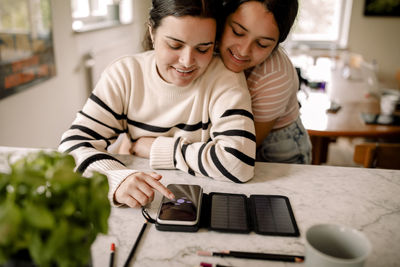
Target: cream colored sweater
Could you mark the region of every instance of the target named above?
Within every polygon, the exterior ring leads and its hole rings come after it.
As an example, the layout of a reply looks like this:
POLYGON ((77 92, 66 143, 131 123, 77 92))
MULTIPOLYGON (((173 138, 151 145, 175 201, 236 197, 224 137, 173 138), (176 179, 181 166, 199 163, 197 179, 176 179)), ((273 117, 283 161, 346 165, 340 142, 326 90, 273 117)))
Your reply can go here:
POLYGON ((130 169, 107 152, 107 148, 115 141, 119 134, 126 132, 133 142, 143 136, 157 137, 152 146, 150 154, 150 166, 155 169, 179 169, 195 176, 205 176, 220 180, 226 180, 236 182, 246 182, 254 176, 255 142, 255 134, 253 116, 251 112, 251 102, 244 75, 231 72, 225 68, 218 56, 214 58, 203 75, 185 87, 177 87, 162 80, 156 70, 154 50, 118 59, 105 70, 94 90, 81 111, 77 115, 71 127, 63 134, 59 150, 73 155, 77 165, 77 170, 86 175, 94 170, 106 174, 110 181, 110 198, 120 183, 131 174, 138 171, 130 169))

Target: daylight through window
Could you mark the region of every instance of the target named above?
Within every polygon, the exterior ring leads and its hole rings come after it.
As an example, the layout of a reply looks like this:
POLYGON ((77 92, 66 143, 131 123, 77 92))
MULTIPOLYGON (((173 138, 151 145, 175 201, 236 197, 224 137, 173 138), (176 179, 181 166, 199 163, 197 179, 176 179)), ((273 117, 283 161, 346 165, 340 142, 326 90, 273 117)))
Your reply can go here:
POLYGON ((299 0, 299 13, 292 31, 287 42, 292 46, 308 45, 311 48, 344 48, 347 46, 348 32, 351 14, 352 0, 299 0))

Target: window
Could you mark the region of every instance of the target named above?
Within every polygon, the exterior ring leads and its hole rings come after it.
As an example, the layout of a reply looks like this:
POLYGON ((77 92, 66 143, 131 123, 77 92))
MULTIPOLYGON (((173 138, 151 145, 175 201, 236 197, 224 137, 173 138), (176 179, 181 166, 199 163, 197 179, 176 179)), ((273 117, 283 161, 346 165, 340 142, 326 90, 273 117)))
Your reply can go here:
POLYGON ((299 0, 299 12, 291 33, 288 38, 287 45, 294 47, 305 45, 311 48, 325 48, 327 49, 346 48, 347 44, 351 12, 352 4, 352 0, 299 0))
POLYGON ((73 22, 72 27, 75 32, 81 32, 104 28, 122 24, 127 24, 132 22, 132 0, 71 0, 71 5, 73 22))

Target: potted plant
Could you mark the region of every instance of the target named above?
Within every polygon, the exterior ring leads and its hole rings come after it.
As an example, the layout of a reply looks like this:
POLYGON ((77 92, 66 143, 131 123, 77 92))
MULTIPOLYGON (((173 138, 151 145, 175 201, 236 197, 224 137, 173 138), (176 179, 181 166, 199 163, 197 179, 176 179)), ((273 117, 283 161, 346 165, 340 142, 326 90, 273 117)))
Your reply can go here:
POLYGON ((99 173, 93 173, 92 177, 86 178, 74 171, 75 162, 72 156, 56 152, 41 152, 31 153, 12 163, 8 156, 8 171, 0 172, 0 265, 9 266, 21 266, 10 262, 19 261, 24 256, 30 258, 34 266, 90 266, 90 248, 98 233, 106 233, 108 229, 108 219, 110 212, 110 204, 107 196, 108 192, 108 183, 106 177, 99 173))

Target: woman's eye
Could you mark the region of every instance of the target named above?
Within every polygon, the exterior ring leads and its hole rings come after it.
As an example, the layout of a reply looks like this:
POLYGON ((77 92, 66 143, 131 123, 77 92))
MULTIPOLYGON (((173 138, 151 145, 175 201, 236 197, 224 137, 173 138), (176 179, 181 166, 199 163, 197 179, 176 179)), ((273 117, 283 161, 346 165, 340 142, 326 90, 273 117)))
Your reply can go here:
POLYGON ((208 52, 210 48, 209 47, 205 48, 199 48, 201 47, 197 48, 197 51, 203 54, 204 54, 208 52))
POLYGON ((238 32, 232 27, 232 31, 236 36, 240 36, 238 37, 245 35, 238 32))
POLYGON ((180 49, 182 46, 183 45, 177 44, 173 45, 175 44, 168 44, 168 45, 171 49, 176 50, 180 49))
POLYGON ((266 45, 259 42, 257 42, 257 45, 262 48, 266 48, 270 46, 268 45, 266 45))

